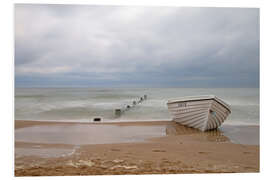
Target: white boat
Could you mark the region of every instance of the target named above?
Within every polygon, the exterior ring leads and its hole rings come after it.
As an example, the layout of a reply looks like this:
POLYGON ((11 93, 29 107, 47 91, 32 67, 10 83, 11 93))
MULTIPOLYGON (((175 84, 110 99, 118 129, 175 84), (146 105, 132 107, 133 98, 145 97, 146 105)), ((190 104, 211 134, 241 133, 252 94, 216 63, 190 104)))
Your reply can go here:
POLYGON ((183 97, 173 100, 169 100, 167 104, 169 111, 173 116, 173 120, 183 125, 190 127, 196 128, 202 131, 204 131, 218 128, 225 120, 231 112, 230 106, 220 99, 213 95, 205 95, 201 96, 193 96, 183 97))

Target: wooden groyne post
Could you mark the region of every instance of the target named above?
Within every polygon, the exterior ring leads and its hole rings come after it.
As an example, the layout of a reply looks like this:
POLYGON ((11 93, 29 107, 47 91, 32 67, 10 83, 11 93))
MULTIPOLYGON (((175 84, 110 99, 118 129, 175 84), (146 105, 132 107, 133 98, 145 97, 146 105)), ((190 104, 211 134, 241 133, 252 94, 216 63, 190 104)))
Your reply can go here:
POLYGON ((121 109, 115 109, 115 114, 116 116, 120 116, 121 114, 121 109))
POLYGON ((123 113, 128 110, 132 108, 133 107, 134 107, 140 103, 141 103, 145 100, 147 99, 147 95, 142 96, 144 97, 140 97, 138 101, 134 100, 132 101, 132 105, 127 105, 123 108, 119 108, 115 109, 115 116, 118 117, 122 115, 122 113, 123 113))

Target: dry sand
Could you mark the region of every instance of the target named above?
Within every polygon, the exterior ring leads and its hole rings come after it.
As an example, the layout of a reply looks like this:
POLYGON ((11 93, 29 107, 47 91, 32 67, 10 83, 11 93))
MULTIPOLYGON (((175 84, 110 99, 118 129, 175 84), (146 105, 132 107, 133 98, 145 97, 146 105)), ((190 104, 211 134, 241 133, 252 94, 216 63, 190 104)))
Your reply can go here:
MULTIPOLYGON (((21 150, 26 150, 24 156, 15 156, 15 176, 41 176, 74 175, 96 175, 129 174, 145 174, 198 173, 221 173, 244 172, 259 172, 259 145, 248 145, 231 143, 229 138, 223 135, 219 130, 206 132, 203 133, 197 130, 179 125, 174 122, 161 121, 159 122, 101 123, 98 125, 111 124, 121 127, 124 126, 166 126, 166 136, 151 138, 143 142, 120 143, 108 144, 86 144, 78 145, 57 143, 59 144, 24 142, 18 142, 15 135, 15 154, 21 150), (52 154, 56 155, 48 157, 34 153, 37 149, 39 154, 44 149, 51 150, 52 154), (63 152, 67 152, 63 155, 57 155, 58 151, 63 152)), ((35 121, 21 121, 15 120, 15 132, 19 129, 27 127, 40 126, 71 125, 79 123, 41 122, 35 121)))

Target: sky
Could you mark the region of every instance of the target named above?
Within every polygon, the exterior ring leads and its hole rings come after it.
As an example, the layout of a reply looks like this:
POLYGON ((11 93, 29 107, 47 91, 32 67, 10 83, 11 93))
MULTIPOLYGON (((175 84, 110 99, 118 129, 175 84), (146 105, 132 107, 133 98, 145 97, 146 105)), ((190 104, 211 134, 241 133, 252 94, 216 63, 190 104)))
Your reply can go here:
POLYGON ((162 7, 124 6, 73 5, 52 5, 16 4, 14 21, 15 27, 15 87, 212 87, 244 87, 259 87, 259 8, 216 8, 162 7))

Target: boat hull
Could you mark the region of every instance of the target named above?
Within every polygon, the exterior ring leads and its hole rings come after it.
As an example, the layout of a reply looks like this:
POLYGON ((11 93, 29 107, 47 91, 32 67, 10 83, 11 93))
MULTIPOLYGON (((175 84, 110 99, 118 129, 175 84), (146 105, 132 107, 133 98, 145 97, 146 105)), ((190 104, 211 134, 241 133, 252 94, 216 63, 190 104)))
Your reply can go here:
POLYGON ((231 112, 228 105, 224 106, 225 102, 221 103, 221 100, 220 100, 215 97, 211 98, 205 99, 197 99, 169 102, 167 103, 169 111, 173 118, 173 120, 183 125, 190 127, 196 128, 202 131, 205 131, 218 128, 226 119, 227 117, 230 113, 231 112))

